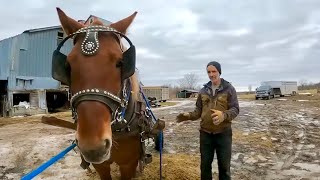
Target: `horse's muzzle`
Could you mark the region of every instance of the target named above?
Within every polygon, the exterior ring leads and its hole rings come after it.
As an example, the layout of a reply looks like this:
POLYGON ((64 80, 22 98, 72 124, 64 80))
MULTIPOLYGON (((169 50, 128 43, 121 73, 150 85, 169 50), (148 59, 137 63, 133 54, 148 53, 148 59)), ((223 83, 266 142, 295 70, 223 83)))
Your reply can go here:
POLYGON ((109 159, 110 157, 110 149, 107 150, 106 148, 102 149, 91 150, 85 151, 81 151, 81 153, 83 156, 84 160, 90 163, 96 164, 100 164, 109 159))
POLYGON ((85 161, 90 162, 88 163, 100 164, 109 159, 111 154, 110 155, 111 149, 111 145, 110 140, 105 140, 105 143, 102 143, 104 144, 98 147, 93 149, 89 149, 79 146, 78 146, 83 157, 85 161))

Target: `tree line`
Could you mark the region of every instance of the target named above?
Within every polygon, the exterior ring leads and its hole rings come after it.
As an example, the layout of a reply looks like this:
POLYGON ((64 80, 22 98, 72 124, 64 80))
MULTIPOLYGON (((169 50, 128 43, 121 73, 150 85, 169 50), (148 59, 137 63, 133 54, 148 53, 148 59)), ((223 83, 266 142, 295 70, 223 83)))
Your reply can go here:
POLYGON ((172 98, 176 97, 176 94, 182 90, 184 89, 193 90, 200 90, 201 88, 200 84, 199 86, 199 81, 200 79, 198 75, 194 73, 187 73, 181 78, 177 80, 177 84, 176 85, 166 84, 162 85, 168 87, 169 87, 170 98, 172 98))
POLYGON ((303 79, 299 81, 298 90, 305 90, 316 89, 320 89, 320 82, 316 83, 306 81, 308 80, 303 79))

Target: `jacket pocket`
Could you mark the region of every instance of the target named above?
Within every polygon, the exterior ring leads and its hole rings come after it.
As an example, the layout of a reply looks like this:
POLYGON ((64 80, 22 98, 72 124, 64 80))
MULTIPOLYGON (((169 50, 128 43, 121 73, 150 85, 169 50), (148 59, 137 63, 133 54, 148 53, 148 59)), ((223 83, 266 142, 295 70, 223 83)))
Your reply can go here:
POLYGON ((202 95, 201 98, 202 102, 202 106, 204 107, 208 107, 208 105, 210 102, 210 97, 207 95, 202 95))
POLYGON ((217 100, 217 106, 218 104, 221 108, 222 106, 222 109, 228 109, 228 94, 223 93, 223 94, 218 95, 217 100))

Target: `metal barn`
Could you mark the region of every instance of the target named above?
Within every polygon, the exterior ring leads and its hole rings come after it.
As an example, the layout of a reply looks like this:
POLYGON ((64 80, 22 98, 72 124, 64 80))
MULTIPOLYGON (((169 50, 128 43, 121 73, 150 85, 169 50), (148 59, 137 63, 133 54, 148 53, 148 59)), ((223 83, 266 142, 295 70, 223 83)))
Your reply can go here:
MULTIPOLYGON (((31 115, 41 113, 46 113, 52 109, 68 106, 68 87, 53 79, 51 73, 52 54, 53 52, 66 35, 63 32, 61 26, 54 26, 50 27, 27 30, 20 34, 0 41, 0 116, 31 115)), ((68 40, 61 49, 62 52, 67 54, 73 46, 71 40, 68 40)), ((92 15, 84 22, 89 23, 94 17, 102 20, 107 26, 110 22, 92 15)))
POLYGON ((186 98, 195 97, 199 91, 192 89, 184 89, 180 91, 177 93, 177 98, 186 98))

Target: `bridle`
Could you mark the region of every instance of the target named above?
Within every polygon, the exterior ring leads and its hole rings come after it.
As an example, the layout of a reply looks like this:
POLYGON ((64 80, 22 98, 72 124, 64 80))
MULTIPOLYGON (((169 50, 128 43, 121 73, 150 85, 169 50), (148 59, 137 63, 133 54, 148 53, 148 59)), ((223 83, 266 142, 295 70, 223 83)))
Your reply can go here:
MULTIPOLYGON (((127 79, 132 76, 135 71, 135 47, 129 39, 123 34, 115 29, 111 27, 105 26, 95 26, 90 26, 84 27, 66 37, 58 46, 56 50, 53 52, 52 63, 52 77, 57 80, 61 82, 70 86, 71 84, 71 79, 70 74, 71 68, 67 60, 67 56, 61 53, 60 50, 64 43, 70 38, 77 36, 77 35, 85 33, 85 37, 81 45, 81 51, 83 55, 90 56, 94 56, 100 48, 98 37, 98 32, 110 32, 115 34, 119 37, 123 37, 129 42, 130 48, 123 52, 123 56, 121 70, 121 76, 122 92, 119 98, 117 95, 113 94, 107 90, 103 89, 94 88, 90 89, 84 89, 77 92, 73 94, 70 101, 74 119, 77 120, 77 113, 76 109, 79 104, 83 101, 96 101, 100 102, 104 104, 111 109, 112 113, 112 123, 117 122, 126 122, 122 115, 123 115, 129 101, 131 93, 131 87, 130 83, 127 83, 127 79)), ((121 48, 122 49, 121 41, 119 40, 121 48)))

